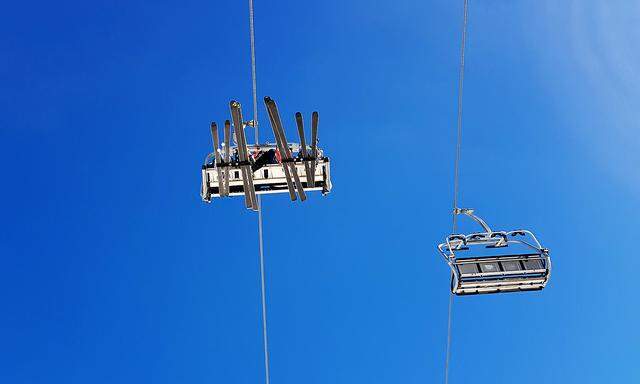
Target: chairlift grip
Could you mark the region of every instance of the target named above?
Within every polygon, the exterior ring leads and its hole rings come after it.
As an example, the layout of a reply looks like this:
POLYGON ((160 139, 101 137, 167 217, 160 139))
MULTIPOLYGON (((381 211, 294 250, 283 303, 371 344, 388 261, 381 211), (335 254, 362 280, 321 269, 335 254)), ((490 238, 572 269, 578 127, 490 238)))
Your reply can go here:
POLYGON ((486 222, 482 219, 474 214, 474 210, 473 209, 463 208, 455 208, 454 210, 454 214, 458 215, 463 214, 468 216, 481 225, 484 230, 488 233, 492 233, 493 232, 486 222))

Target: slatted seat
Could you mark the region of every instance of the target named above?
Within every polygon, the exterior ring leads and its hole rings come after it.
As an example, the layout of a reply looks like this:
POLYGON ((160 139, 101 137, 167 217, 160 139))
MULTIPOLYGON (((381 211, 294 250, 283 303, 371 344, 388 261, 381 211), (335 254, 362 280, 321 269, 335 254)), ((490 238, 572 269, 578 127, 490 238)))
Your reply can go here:
POLYGON ((549 276, 546 258, 536 253, 478 258, 458 258, 452 263, 456 271, 452 284, 452 292, 460 295, 517 291, 541 290, 545 286, 549 276))

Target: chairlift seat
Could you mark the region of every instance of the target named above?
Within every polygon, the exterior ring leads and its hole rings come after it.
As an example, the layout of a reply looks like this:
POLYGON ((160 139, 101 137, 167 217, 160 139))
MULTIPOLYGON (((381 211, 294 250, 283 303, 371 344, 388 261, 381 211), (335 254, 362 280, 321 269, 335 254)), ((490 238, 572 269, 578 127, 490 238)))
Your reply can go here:
POLYGON ((459 209, 455 213, 469 216, 481 225, 484 231, 468 234, 453 234, 448 236, 445 242, 438 245, 438 249, 449 265, 452 272, 451 291, 457 295, 468 295, 507 292, 530 291, 543 289, 549 280, 551 269, 551 262, 548 249, 543 247, 532 232, 526 230, 502 231, 492 231, 484 221, 473 214, 473 210, 459 209), (477 254, 484 249, 485 255, 477 254), (462 254, 468 257, 458 257, 462 254), (486 255, 487 251, 492 254, 486 255))
POLYGON ((546 266, 546 256, 540 254, 532 253, 529 254, 474 258, 458 258, 453 263, 456 272, 452 278, 452 292, 458 295, 538 290, 544 288, 549 276, 549 270, 546 266))
POLYGON ((213 141, 213 152, 208 154, 201 169, 202 180, 200 194, 203 201, 210 203, 213 197, 244 196, 246 208, 256 211, 260 209, 257 194, 288 193, 291 201, 307 199, 306 191, 321 191, 324 196, 331 191, 330 170, 329 158, 323 155, 323 151, 318 146, 318 130, 319 116, 317 111, 311 114, 311 141, 309 147, 306 143, 303 119, 301 112, 295 114, 300 144, 287 142, 284 130, 275 100, 265 96, 264 100, 276 142, 275 144, 261 144, 247 145, 245 127, 250 126, 257 129, 257 121, 244 121, 240 103, 233 99, 229 104, 233 125, 235 146, 231 146, 231 120, 225 120, 222 144, 218 132, 218 128, 216 122, 211 122, 211 133, 213 141))
MULTIPOLYGON (((256 195, 263 194, 288 193, 288 188, 285 175, 282 164, 278 163, 264 165, 253 172, 253 181, 256 195)), ((298 171, 300 180, 305 191, 319 191, 323 194, 329 193, 332 187, 330 173, 330 161, 328 157, 319 157, 316 162, 314 185, 307 181, 305 170, 304 160, 299 158, 293 159, 293 162, 298 171)), ((210 202, 213 197, 220 197, 219 183, 218 178, 217 165, 213 162, 202 166, 202 186, 201 197, 206 202, 210 202)), ((242 196, 245 192, 239 165, 232 163, 228 165, 229 173, 229 196, 242 196)), ((269 148, 271 144, 263 144, 258 147, 263 149, 269 148)), ((250 150, 254 148, 249 146, 250 150)))

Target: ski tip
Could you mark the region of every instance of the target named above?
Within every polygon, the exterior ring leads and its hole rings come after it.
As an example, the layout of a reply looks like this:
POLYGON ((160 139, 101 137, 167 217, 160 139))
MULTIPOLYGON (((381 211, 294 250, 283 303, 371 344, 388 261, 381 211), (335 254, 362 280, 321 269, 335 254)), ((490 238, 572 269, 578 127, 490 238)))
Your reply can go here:
POLYGON ((265 96, 264 98, 264 102, 267 103, 273 103, 273 98, 272 100, 269 96, 265 96))
POLYGON ((226 127, 230 127, 231 123, 230 120, 225 120, 225 125, 226 127))
POLYGON ((314 118, 318 118, 318 113, 317 111, 313 111, 312 116, 314 118))
POLYGON ((231 100, 230 103, 230 107, 235 108, 239 108, 241 106, 239 102, 235 100, 231 100))
POLYGON ((296 112, 295 114, 295 118, 299 120, 303 119, 302 118, 302 116, 301 112, 296 112))
POLYGON ((215 129, 217 128, 217 124, 216 123, 212 121, 210 124, 211 129, 215 129))

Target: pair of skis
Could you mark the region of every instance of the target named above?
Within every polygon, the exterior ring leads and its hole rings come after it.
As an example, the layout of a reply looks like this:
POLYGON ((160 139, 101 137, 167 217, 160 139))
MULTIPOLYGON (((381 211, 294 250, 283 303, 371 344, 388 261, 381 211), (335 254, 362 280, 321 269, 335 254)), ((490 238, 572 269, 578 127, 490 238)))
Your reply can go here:
MULTIPOLYGON (((301 201, 306 200, 306 195, 298 174, 294 159, 292 158, 291 153, 284 131, 276 103, 270 97, 265 97, 264 100, 280 154, 290 197, 292 201, 296 201, 296 189, 301 201)), ((312 117, 312 144, 311 157, 308 153, 305 138, 303 122, 301 112, 296 112, 296 121, 299 135, 303 161, 307 178, 307 187, 315 187, 315 170, 317 158, 317 138, 318 116, 318 112, 313 112, 312 117)))
POLYGON ((219 150, 220 146, 217 125, 215 122, 211 122, 211 132, 213 140, 216 168, 217 168, 219 188, 219 193, 221 197, 228 196, 229 194, 229 174, 230 152, 230 121, 226 119, 224 129, 224 160, 222 157, 219 150))
MULTIPOLYGON (((230 107, 237 146, 239 160, 237 164, 233 164, 239 166, 242 173, 245 201, 247 208, 257 210, 258 206, 253 179, 253 174, 247 151, 247 145, 240 103, 231 100, 230 107)), ((211 132, 213 139, 214 151, 220 197, 229 196, 230 191, 229 186, 230 149, 231 125, 230 120, 226 120, 224 130, 224 160, 221 155, 217 123, 211 122, 211 132)))
POLYGON ((303 161, 305 166, 305 170, 307 178, 307 186, 312 188, 315 187, 315 173, 317 158, 317 144, 318 116, 318 112, 314 111, 312 114, 312 132, 311 153, 309 156, 307 149, 305 138, 304 128, 302 114, 298 111, 295 116, 299 135, 303 161))

